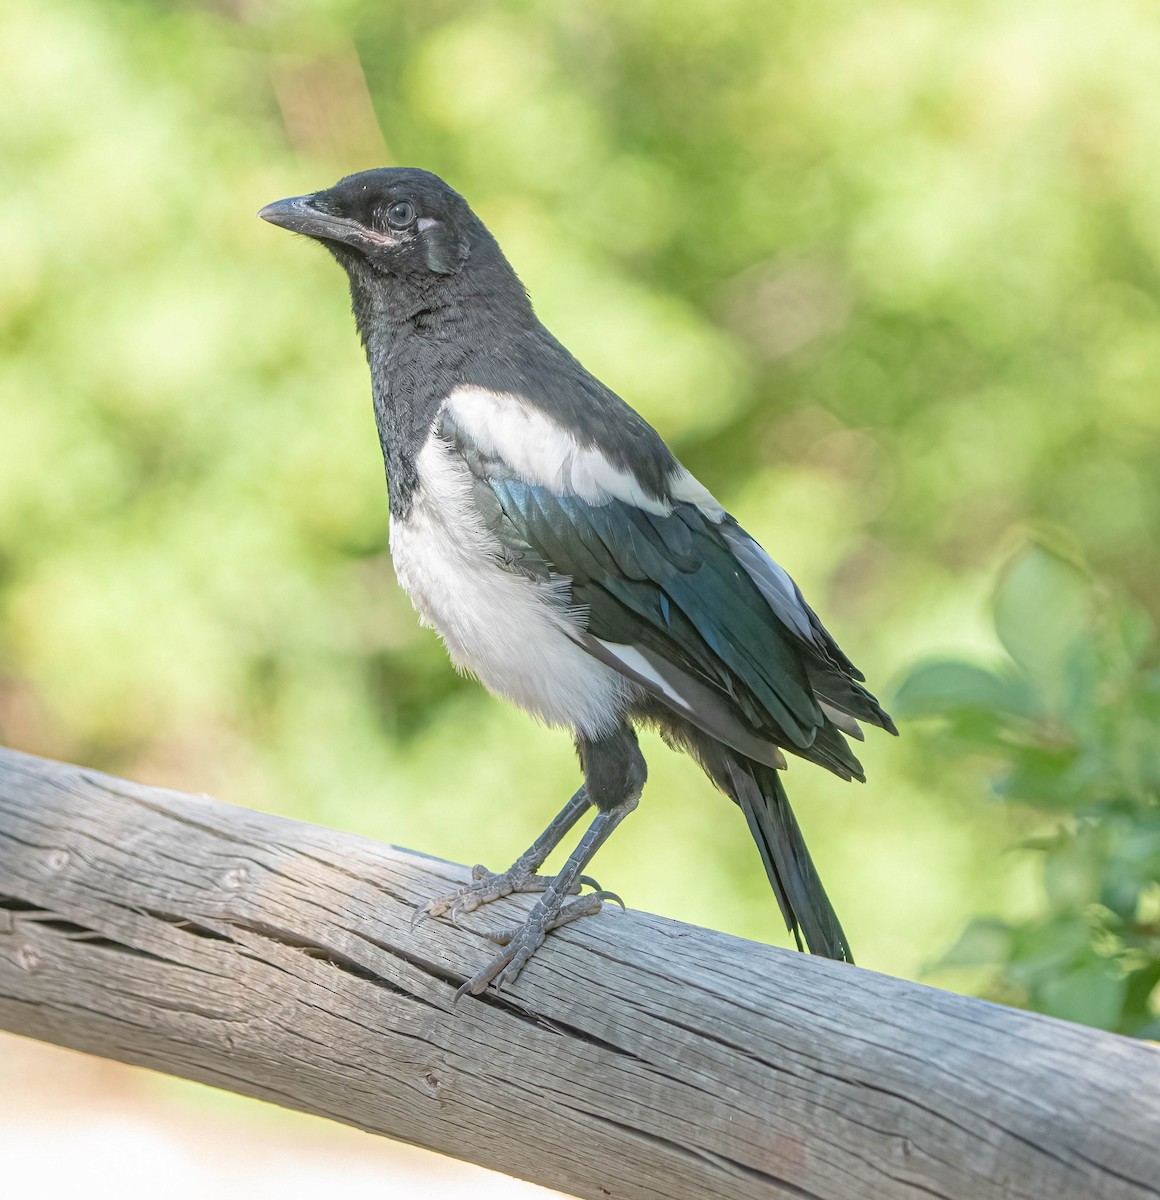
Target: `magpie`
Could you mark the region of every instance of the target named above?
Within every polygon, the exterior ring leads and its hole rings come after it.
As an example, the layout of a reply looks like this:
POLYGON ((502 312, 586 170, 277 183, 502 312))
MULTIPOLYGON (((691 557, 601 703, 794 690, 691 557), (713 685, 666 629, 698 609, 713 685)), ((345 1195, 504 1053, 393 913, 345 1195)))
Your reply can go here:
POLYGON ((523 927, 487 934, 501 949, 459 990, 475 994, 512 982, 551 930, 596 911, 613 896, 583 873, 595 852, 637 804, 648 774, 635 729, 652 726, 672 748, 686 751, 744 814, 788 929, 815 954, 853 962, 849 944, 814 866, 780 779, 787 751, 849 779, 865 779, 846 737, 864 738, 859 721, 896 733, 895 726, 787 574, 678 461, 655 430, 623 400, 589 373, 537 319, 527 292, 489 231, 460 195, 437 176, 417 168, 382 168, 348 176, 327 190, 271 203, 259 217, 324 244, 348 275, 354 319, 369 363, 374 409, 388 479, 391 553, 397 576, 424 624, 438 631, 455 666, 548 724, 572 733, 584 783, 532 846, 501 874, 476 866, 470 885, 417 911, 451 919, 511 893, 539 893, 523 927), (550 853, 592 808, 592 820, 557 876, 538 873, 550 853))

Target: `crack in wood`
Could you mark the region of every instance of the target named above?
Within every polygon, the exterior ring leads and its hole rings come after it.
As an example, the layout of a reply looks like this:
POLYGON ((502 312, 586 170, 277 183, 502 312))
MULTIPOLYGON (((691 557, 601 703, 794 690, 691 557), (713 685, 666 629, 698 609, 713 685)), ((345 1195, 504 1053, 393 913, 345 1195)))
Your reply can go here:
POLYGON ((711 1154, 687 1144, 674 1141, 617 1120, 603 1112, 576 1108, 572 1111, 582 1112, 590 1119, 607 1125, 633 1140, 660 1144, 670 1153, 682 1159, 703 1158, 717 1160, 717 1166, 723 1166, 730 1175, 747 1177, 775 1186, 783 1192, 803 1200, 825 1200, 825 1197, 801 1187, 783 1178, 739 1162, 725 1155, 711 1154))
POLYGON ((176 966, 182 965, 174 960, 113 938, 102 932, 64 917, 54 914, 49 910, 13 897, 0 897, 0 908, 15 915, 14 930, 24 923, 58 935, 70 942, 83 944, 87 947, 176 966))
POLYGON ((135 910, 148 916, 174 926, 182 931, 203 939, 231 943, 235 941, 228 934, 193 919, 155 909, 143 908, 135 910))
POLYGON ((238 929, 243 929, 294 950, 304 953, 307 957, 324 962, 347 974, 386 989, 394 993, 422 1003, 426 1002, 398 984, 354 959, 340 950, 299 934, 262 922, 250 919, 231 918, 229 924, 238 929))

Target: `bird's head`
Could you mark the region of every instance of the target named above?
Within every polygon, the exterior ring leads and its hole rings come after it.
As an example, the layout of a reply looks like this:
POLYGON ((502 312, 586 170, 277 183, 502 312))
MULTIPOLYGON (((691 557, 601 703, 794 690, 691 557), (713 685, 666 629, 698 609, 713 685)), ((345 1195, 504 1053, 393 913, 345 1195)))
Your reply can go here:
POLYGON ((327 190, 274 202, 261 210, 259 216, 268 222, 319 241, 332 253, 349 275, 358 316, 360 308, 380 298, 388 309, 398 312, 437 305, 441 297, 455 291, 454 279, 465 273, 498 279, 511 271, 485 227, 457 192, 433 173, 413 168, 380 168, 348 176, 327 190))

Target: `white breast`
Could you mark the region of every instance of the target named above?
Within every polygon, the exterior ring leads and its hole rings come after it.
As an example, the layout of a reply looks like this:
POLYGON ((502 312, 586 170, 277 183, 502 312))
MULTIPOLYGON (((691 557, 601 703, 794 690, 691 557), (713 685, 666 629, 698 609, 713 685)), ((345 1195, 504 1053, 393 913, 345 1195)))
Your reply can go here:
POLYGON ((469 469, 451 446, 433 436, 417 459, 420 484, 406 519, 391 519, 390 546, 397 576, 424 622, 440 634, 456 667, 477 676, 490 691, 511 700, 549 724, 567 727, 589 737, 610 731, 633 691, 632 683, 582 650, 567 633, 581 627, 581 617, 566 604, 566 581, 544 584, 499 566, 499 546, 486 529, 473 498, 473 481, 469 469))

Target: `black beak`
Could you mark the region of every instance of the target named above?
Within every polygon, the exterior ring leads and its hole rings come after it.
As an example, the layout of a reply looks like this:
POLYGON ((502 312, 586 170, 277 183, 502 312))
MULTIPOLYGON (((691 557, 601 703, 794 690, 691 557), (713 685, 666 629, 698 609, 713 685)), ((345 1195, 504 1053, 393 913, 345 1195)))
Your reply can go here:
POLYGON ((313 206, 314 195, 306 195, 273 202, 261 209, 258 215, 261 219, 279 227, 314 238, 348 243, 364 232, 356 222, 327 213, 313 206))

